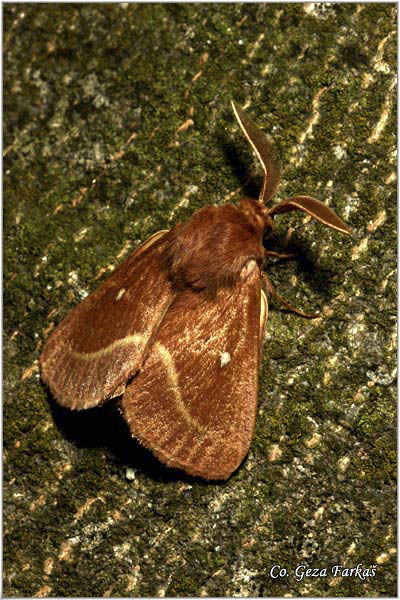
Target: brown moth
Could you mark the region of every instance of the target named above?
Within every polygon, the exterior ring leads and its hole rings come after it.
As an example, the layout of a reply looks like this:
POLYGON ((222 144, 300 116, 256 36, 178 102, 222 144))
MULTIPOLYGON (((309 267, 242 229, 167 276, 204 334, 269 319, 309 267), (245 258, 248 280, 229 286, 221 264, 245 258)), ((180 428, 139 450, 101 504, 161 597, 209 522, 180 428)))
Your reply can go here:
POLYGON ((60 405, 78 410, 90 408, 122 394, 121 409, 133 436, 165 464, 207 479, 227 479, 246 457, 253 435, 257 410, 258 374, 268 309, 267 299, 262 289, 262 278, 268 292, 290 310, 306 317, 315 317, 293 308, 278 295, 267 277, 261 270, 267 256, 283 256, 264 249, 262 242, 264 229, 272 227, 274 216, 299 209, 342 233, 349 233, 349 229, 333 211, 316 199, 306 196, 295 196, 267 209, 266 204, 275 192, 280 180, 281 163, 270 140, 236 103, 232 103, 234 114, 258 158, 265 174, 259 199, 242 198, 238 205, 209 206, 196 211, 187 222, 155 234, 130 255, 112 275, 69 314, 48 338, 41 358, 42 376, 60 405))

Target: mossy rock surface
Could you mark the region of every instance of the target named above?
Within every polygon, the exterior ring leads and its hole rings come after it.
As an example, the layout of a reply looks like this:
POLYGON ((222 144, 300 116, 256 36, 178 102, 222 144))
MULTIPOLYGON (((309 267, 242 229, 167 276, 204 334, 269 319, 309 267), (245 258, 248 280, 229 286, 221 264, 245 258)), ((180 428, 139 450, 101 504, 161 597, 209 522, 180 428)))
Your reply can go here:
POLYGON ((20 4, 4 4, 4 414, 4 595, 9 597, 132 596, 396 596, 396 386, 396 4, 384 3, 268 4, 20 4), (257 194, 261 172, 233 117, 229 102, 233 98, 246 107, 249 115, 274 138, 284 164, 280 198, 304 192, 328 203, 351 226, 353 237, 346 237, 296 213, 281 217, 265 245, 281 252, 289 230, 288 249, 298 254, 296 261, 272 262, 266 268, 279 293, 303 310, 322 312, 313 323, 290 314, 271 301, 261 372, 256 432, 247 459, 226 483, 207 483, 166 468, 131 439, 114 401, 91 411, 75 413, 58 408, 39 378, 38 359, 48 332, 138 244, 157 230, 169 228, 203 205, 238 201, 241 193, 257 194), (359 565, 377 568, 362 579, 356 571, 339 578, 331 570, 337 564, 349 569, 359 565), (317 576, 295 577, 298 564, 320 569, 317 576), (288 572, 274 579, 274 564, 288 572))

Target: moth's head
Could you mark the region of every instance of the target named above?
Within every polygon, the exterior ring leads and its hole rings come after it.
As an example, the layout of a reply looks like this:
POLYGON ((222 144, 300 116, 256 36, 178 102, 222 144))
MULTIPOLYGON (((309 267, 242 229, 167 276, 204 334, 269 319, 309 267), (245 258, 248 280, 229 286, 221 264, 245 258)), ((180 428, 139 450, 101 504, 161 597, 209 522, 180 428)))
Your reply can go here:
POLYGON ((261 236, 266 228, 273 228, 273 223, 272 219, 269 215, 269 210, 265 205, 251 198, 245 197, 240 200, 240 209, 247 219, 261 236))
POLYGON ((254 226, 266 228, 274 226, 272 220, 276 214, 282 214, 296 210, 302 210, 329 227, 346 234, 350 234, 350 229, 336 214, 333 210, 314 198, 302 195, 293 197, 279 203, 269 210, 266 208, 266 204, 275 192, 280 182, 282 166, 273 143, 265 133, 250 119, 239 105, 232 101, 233 110, 241 128, 257 157, 264 171, 263 183, 257 203, 246 198, 241 201, 241 210, 254 226))

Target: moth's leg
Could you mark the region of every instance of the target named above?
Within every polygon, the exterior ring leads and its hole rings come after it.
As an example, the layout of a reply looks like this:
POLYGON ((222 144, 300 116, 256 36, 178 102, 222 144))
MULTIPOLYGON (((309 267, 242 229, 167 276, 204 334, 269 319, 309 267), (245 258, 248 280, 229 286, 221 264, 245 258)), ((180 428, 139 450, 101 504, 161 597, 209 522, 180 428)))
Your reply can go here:
POLYGON ((264 273, 262 273, 263 280, 267 291, 271 294, 272 298, 273 298, 282 304, 285 308, 294 313, 305 318, 316 318, 320 316, 319 314, 311 314, 305 313, 295 308, 286 301, 278 294, 267 275, 264 273))
POLYGON ((280 253, 273 251, 266 250, 266 255, 274 258, 281 259, 289 259, 297 256, 297 253, 280 253))

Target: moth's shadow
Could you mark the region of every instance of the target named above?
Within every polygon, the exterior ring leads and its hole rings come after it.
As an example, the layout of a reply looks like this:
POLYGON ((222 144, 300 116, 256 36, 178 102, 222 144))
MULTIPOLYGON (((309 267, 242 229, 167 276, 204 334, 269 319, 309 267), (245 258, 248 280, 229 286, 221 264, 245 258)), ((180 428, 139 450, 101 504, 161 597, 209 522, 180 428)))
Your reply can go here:
POLYGON ((250 153, 245 154, 245 151, 236 149, 238 145, 226 142, 226 133, 222 131, 218 138, 219 144, 225 154, 227 160, 230 164, 235 175, 240 182, 242 197, 244 196, 257 199, 259 195, 263 179, 261 173, 255 174, 252 168, 252 163, 250 159, 250 153))
MULTIPOLYGON (((288 284, 288 277, 294 274, 305 288, 309 288, 321 306, 325 303, 329 303, 332 297, 332 290, 338 282, 338 273, 333 270, 329 261, 317 255, 315 249, 311 248, 308 242, 301 237, 301 230, 294 234, 288 244, 286 244, 286 230, 281 229, 278 231, 268 232, 264 235, 263 244, 266 250, 273 250, 279 253, 295 255, 289 259, 281 259, 269 258, 264 268, 270 277, 279 294, 282 295, 282 285, 293 295, 293 286, 288 284)), ((319 307, 310 305, 309 310, 314 311, 319 307)), ((303 307, 295 306, 299 308, 307 310, 303 307)), ((289 298, 284 299, 290 302, 289 298)))
POLYGON ((119 401, 121 397, 113 399, 98 407, 81 411, 71 410, 58 405, 48 390, 46 391, 54 422, 61 434, 78 448, 105 448, 117 465, 132 468, 145 474, 156 481, 165 482, 172 482, 177 481, 207 484, 203 479, 187 475, 181 470, 167 467, 155 458, 152 453, 141 445, 131 434, 127 425, 119 411, 119 401))

